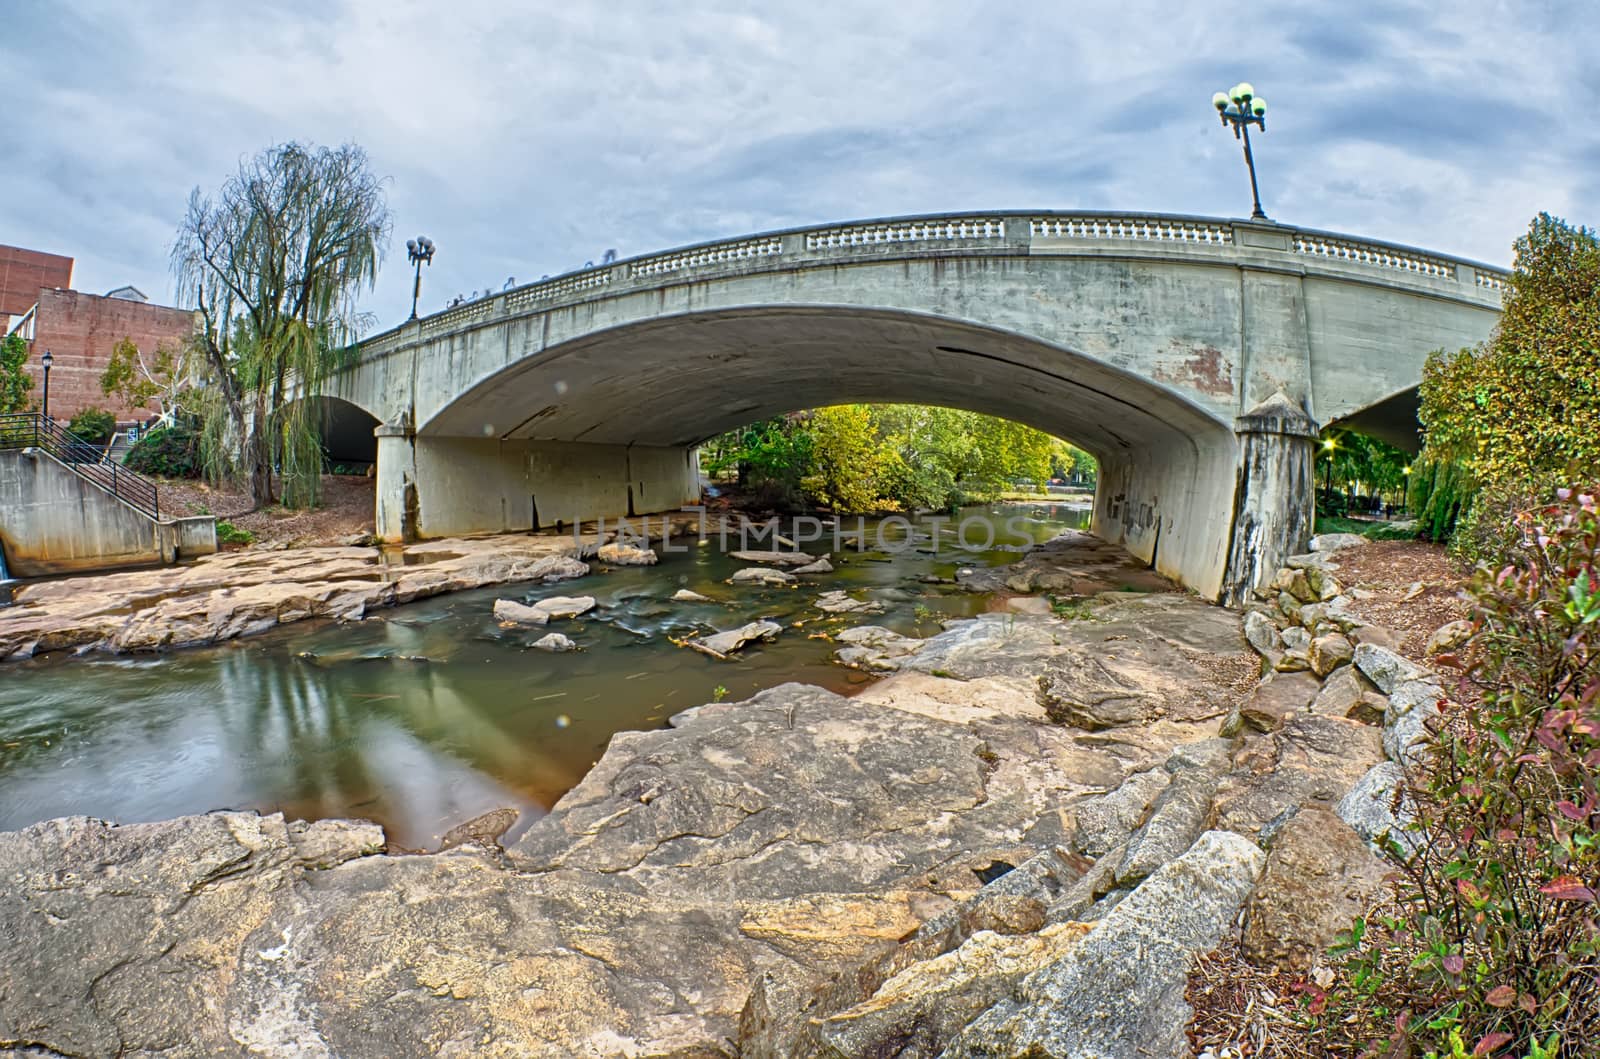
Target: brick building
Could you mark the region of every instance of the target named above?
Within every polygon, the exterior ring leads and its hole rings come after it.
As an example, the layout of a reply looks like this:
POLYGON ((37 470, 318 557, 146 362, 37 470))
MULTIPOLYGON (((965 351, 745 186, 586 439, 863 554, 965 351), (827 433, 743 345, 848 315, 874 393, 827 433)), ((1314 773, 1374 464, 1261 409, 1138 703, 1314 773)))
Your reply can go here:
POLYGON ((9 332, 14 321, 25 314, 37 301, 41 288, 70 289, 74 258, 0 244, 0 333, 9 332))
POLYGON ((131 339, 149 364, 160 346, 176 349, 195 332, 195 312, 148 303, 136 288, 124 287, 102 296, 66 289, 35 289, 32 311, 12 323, 31 344, 28 368, 35 378, 34 398, 42 397, 40 355, 47 349, 52 355, 49 414, 62 421, 89 407, 108 408, 120 421, 153 419, 157 412, 152 408, 130 409, 102 392, 100 381, 115 345, 124 338, 131 339))

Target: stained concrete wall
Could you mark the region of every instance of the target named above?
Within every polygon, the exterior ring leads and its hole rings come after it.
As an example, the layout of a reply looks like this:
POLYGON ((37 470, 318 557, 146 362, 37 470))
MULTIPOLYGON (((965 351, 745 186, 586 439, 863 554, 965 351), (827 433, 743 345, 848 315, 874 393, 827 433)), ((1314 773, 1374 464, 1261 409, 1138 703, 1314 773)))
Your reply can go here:
POLYGON ((0 541, 11 577, 32 577, 163 563, 217 551, 214 519, 209 516, 158 522, 77 476, 52 457, 37 450, 0 450, 0 541))
POLYGON ((490 438, 386 435, 379 433, 377 533, 382 539, 403 540, 495 532, 516 532, 620 515, 674 511, 699 499, 698 471, 694 449, 551 442, 506 441, 490 438))

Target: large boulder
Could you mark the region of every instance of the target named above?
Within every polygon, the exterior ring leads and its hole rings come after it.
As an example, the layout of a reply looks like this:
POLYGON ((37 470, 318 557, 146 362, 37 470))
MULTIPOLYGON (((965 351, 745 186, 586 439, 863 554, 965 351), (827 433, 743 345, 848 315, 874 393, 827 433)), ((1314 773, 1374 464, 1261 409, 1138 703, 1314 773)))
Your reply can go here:
POLYGON ((1116 884, 1126 886, 1144 878, 1188 849, 1205 829, 1212 799, 1220 779, 1228 766, 1231 746, 1228 740, 1214 739, 1177 747, 1169 757, 1166 767, 1173 777, 1156 798, 1146 821, 1129 840, 1127 851, 1115 874, 1116 884))
POLYGON ((1269 732, 1277 730, 1289 718, 1308 709, 1320 690, 1320 682, 1309 672, 1274 672, 1261 682, 1241 710, 1240 715, 1245 724, 1258 731, 1269 732))
POLYGON ((1431 634, 1425 646, 1424 652, 1429 658, 1457 650, 1471 638, 1473 631, 1473 622, 1465 620, 1455 620, 1442 625, 1431 634))
POLYGON ((1309 655, 1312 671, 1319 677, 1326 677, 1341 667, 1348 666, 1352 660, 1354 652, 1353 645, 1346 637, 1338 633, 1327 633, 1313 639, 1310 644, 1309 655))
POLYGON ((601 562, 616 566, 631 566, 654 565, 659 562, 659 556, 653 549, 620 542, 602 545, 595 551, 596 558, 601 562))
POLYGON ((1286 972, 1304 972, 1379 896, 1388 869, 1367 847, 1366 842, 1328 807, 1314 805, 1302 808, 1275 834, 1261 879, 1247 903, 1243 953, 1254 962, 1286 972))
POLYGON ((1054 1059, 1188 1054, 1184 1033, 1192 1014, 1183 996, 1195 955, 1214 949, 1233 921, 1261 871, 1266 857, 1252 842, 1237 835, 1214 831, 1203 834, 1185 854, 1158 870, 1112 908, 1091 932, 1067 948, 1061 958, 1026 975, 1009 995, 968 1024, 941 1054, 945 1059, 1014 1056, 1054 1059))
POLYGON ((1425 679, 1429 676, 1428 671, 1407 659, 1393 650, 1370 642, 1358 642, 1353 655, 1354 665, 1385 694, 1390 694, 1397 684, 1409 681, 1425 679))
POLYGON ((1380 852, 1389 852, 1391 845, 1397 845, 1404 851, 1415 850, 1422 836, 1406 828, 1415 818, 1406 795, 1406 775, 1401 766, 1391 761, 1384 761, 1371 768, 1339 802, 1336 810, 1339 817, 1374 849, 1380 852))
POLYGON ((1074 845, 1087 855, 1098 858, 1126 842, 1131 834, 1143 824, 1154 801, 1170 784, 1172 774, 1162 767, 1136 773, 1125 780, 1116 790, 1104 795, 1085 800, 1074 808, 1075 835, 1074 845))
POLYGON ((1235 755, 1233 770, 1219 783, 1213 810, 1214 826, 1254 836, 1287 811, 1309 803, 1336 804, 1371 767, 1383 759, 1380 731, 1355 720, 1301 713, 1287 720, 1279 731, 1249 738, 1235 755))
POLYGON ((590 596, 571 597, 561 596, 551 596, 528 605, 511 600, 501 599, 495 601, 493 613, 497 621, 516 624, 543 625, 552 620, 577 617, 596 607, 596 600, 590 596))
POLYGON ((1427 746, 1438 726, 1442 713, 1439 705, 1443 700, 1443 691, 1435 680, 1430 678, 1400 682, 1392 688, 1384 716, 1383 740, 1385 751, 1390 759, 1406 765, 1419 764, 1423 759, 1427 746))

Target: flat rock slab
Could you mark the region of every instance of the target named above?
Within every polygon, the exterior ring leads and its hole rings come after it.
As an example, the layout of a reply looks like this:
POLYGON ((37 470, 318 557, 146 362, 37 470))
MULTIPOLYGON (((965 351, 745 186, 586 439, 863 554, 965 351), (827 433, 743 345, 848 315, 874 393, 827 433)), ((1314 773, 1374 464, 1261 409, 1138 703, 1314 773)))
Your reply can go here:
POLYGON ((1031 549, 1017 563, 989 568, 965 568, 958 571, 956 581, 975 591, 1024 593, 1042 591, 1069 596, 1089 596, 1108 591, 1173 592, 1178 586, 1130 556, 1122 549, 1081 531, 1069 530, 1031 549))
POLYGON ((783 571, 761 567, 752 567, 739 570, 733 574, 729 580, 736 584, 753 583, 775 585, 786 585, 794 583, 796 579, 794 575, 783 571))
POLYGON ((783 566, 803 567, 812 565, 818 561, 816 556, 797 551, 763 550, 740 550, 729 553, 730 557, 741 562, 759 563, 783 566))
POLYGON ((824 613, 834 614, 855 613, 878 613, 884 610, 885 606, 882 602, 857 600, 851 597, 843 589, 820 593, 813 604, 824 613))
POLYGON ((749 623, 737 629, 722 632, 698 639, 686 641, 687 647, 722 660, 752 642, 775 640, 782 630, 782 626, 775 622, 763 620, 749 623))

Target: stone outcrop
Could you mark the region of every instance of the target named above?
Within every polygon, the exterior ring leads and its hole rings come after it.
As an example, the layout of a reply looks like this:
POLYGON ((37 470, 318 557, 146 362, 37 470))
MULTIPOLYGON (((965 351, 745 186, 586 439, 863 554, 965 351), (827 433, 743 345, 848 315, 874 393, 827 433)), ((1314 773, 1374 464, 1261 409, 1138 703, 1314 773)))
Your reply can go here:
MULTIPOLYGON (((1182 1054, 1187 973, 1245 914, 1246 952, 1261 962, 1299 970, 1382 877, 1365 845, 1394 834, 1401 766, 1383 758, 1387 730, 1352 716, 1375 698, 1406 715, 1426 708, 1428 681, 1359 645, 1321 681, 1309 661, 1317 638, 1355 630, 1319 554, 1291 559, 1302 576, 1257 609, 1249 642, 1238 616, 1173 593, 1090 596, 1079 619, 997 613, 954 623, 923 641, 874 625, 835 633, 840 661, 891 674, 851 699, 799 684, 680 712, 661 730, 618 733, 583 781, 518 836, 510 810, 450 830, 440 854, 389 855, 374 825, 225 813, 119 828, 79 818, 0 835, 0 1040, 71 1054, 487 1055, 776 1059, 793 1056, 1122 1056, 1182 1054), (1309 666, 1253 686, 1260 659, 1303 649, 1309 666)), ((758 622, 696 641, 719 658, 781 630, 777 622, 758 622)))
POLYGON ((1045 1059, 1097 1056, 1178 1055, 1187 1051, 1183 1033, 1190 1016, 1183 994, 1194 957, 1215 947, 1251 891, 1266 858, 1254 844, 1234 834, 1207 832, 1182 856, 1163 867, 1114 907, 1092 932, 1068 948, 1064 956, 1029 973, 1012 994, 969 1023, 940 1054, 949 1059, 1026 1055, 1045 1059))
POLYGON ((437 540, 389 551, 365 547, 328 547, 275 551, 249 550, 208 555, 190 564, 28 584, 16 589, 13 605, 0 609, 0 661, 66 649, 141 652, 214 644, 312 618, 357 620, 377 609, 451 592, 517 582, 549 583, 587 576, 590 566, 574 557, 572 538, 523 534, 462 540, 437 540))

